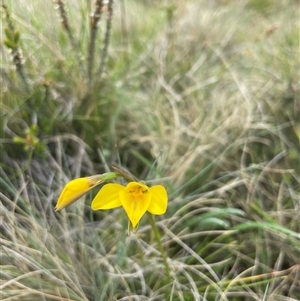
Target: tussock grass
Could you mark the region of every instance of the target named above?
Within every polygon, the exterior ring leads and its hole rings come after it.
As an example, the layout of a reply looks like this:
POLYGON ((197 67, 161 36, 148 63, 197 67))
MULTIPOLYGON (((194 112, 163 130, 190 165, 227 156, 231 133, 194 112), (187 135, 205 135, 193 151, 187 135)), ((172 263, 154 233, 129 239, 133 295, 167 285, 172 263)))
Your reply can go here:
MULTIPOLYGON (((299 178, 299 5, 295 2, 250 0, 213 2, 201 1, 182 1, 169 3, 132 1, 115 3, 112 17, 108 17, 106 5, 101 16, 102 22, 91 35, 89 13, 98 11, 94 3, 82 1, 55 1, 58 9, 51 3, 6 2, 1 12, 9 15, 14 28, 9 35, 20 33, 19 40, 4 33, 3 38, 13 40, 23 57, 21 75, 8 47, 2 45, 1 158, 0 180, 1 188, 1 280, 0 287, 3 300, 221 300, 298 300, 300 295, 299 178), (95 192, 58 214, 54 212, 53 207, 64 184, 72 178, 104 172, 117 164, 150 183, 164 183, 170 198, 167 215, 155 218, 170 269, 169 280, 157 242, 145 215, 136 234, 127 235, 127 221, 121 209, 104 212, 92 212, 89 206, 95 192)), ((7 27, 7 15, 3 23, 7 27)))

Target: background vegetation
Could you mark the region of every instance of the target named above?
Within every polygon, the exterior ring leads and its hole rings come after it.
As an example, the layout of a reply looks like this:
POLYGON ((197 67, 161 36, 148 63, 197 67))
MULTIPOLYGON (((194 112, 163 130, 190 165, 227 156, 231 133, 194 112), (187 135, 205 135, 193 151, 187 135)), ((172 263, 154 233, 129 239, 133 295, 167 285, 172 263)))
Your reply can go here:
POLYGON ((1 167, 0 171, 1 199, 1 279, 0 288, 2 300, 90 300, 284 300, 300 300, 299 147, 299 2, 282 0, 164 1, 110 1, 102 6, 101 1, 5 1, 1 0, 2 29, 1 42, 1 167), (162 256, 146 216, 142 220, 138 232, 127 236, 127 219, 121 209, 104 212, 92 212, 89 206, 95 192, 60 213, 55 213, 53 209, 59 194, 66 182, 76 177, 102 173, 110 169, 112 165, 127 169, 138 178, 165 185, 169 195, 169 209, 163 217, 154 217, 161 234, 161 242, 167 254, 171 275, 167 278, 162 256))

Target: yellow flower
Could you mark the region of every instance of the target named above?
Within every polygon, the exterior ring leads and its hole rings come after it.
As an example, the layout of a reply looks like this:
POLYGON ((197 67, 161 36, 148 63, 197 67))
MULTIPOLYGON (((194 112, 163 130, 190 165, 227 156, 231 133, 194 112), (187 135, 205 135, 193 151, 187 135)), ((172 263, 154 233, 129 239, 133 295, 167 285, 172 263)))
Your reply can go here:
POLYGON ((111 172, 100 175, 96 175, 88 177, 78 178, 68 182, 61 193, 59 198, 55 207, 55 211, 59 211, 70 205, 76 201, 90 190, 96 186, 102 183, 107 180, 113 179, 117 177, 116 173, 111 172))
POLYGON ((160 215, 166 213, 168 198, 166 190, 162 185, 156 185, 149 188, 149 187, 140 182, 130 182, 126 187, 120 184, 112 183, 104 185, 93 200, 91 206, 93 210, 105 210, 119 207, 123 207, 134 229, 136 229, 140 220, 146 211, 156 215, 160 215))

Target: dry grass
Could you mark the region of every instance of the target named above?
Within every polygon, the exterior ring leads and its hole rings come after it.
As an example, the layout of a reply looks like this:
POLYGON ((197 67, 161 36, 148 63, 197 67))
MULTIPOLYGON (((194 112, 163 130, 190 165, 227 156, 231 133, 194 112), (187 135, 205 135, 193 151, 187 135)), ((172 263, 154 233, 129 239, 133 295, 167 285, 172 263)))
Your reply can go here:
MULTIPOLYGON (((250 301, 254 300, 297 301, 300 295, 299 178, 299 33, 298 3, 248 0, 212 2, 202 1, 184 1, 168 3, 129 1, 115 4, 110 42, 105 73, 98 79, 97 71, 101 63, 101 55, 93 57, 93 67, 88 59, 88 46, 91 41, 88 28, 88 2, 64 2, 73 41, 69 41, 65 29, 61 27, 52 3, 10 2, 8 7, 16 29, 20 31, 20 45, 25 59, 24 70, 30 85, 30 94, 20 85, 7 51, 3 47, 2 66, 2 81, 3 85, 0 182, 1 186, 1 282, 0 287, 2 300, 90 300, 199 300, 250 301), (127 235, 127 221, 122 209, 93 213, 89 207, 94 192, 59 214, 52 210, 63 185, 72 178, 106 171, 113 164, 118 164, 150 183, 163 183, 169 191, 168 214, 155 218, 171 271, 169 280, 154 234, 145 216, 136 234, 127 235)), ((96 49, 103 49, 104 23, 99 29, 96 49)))

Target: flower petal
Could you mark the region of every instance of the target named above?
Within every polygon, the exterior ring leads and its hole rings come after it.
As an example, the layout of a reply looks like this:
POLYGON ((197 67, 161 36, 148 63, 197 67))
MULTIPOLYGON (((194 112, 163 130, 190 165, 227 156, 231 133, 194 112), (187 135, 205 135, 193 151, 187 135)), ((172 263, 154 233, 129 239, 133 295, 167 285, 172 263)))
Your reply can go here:
POLYGON ((147 210, 151 213, 156 215, 160 215, 165 213, 167 209, 168 198, 166 190, 162 185, 155 185, 150 188, 149 191, 151 195, 151 199, 150 204, 147 210))
POLYGON ((55 207, 55 211, 59 211, 75 202, 76 201, 90 190, 104 181, 102 175, 96 175, 94 176, 79 178, 75 179, 67 183, 62 191, 55 207))
POLYGON ((104 210, 116 208, 122 206, 120 199, 120 191, 124 190, 125 188, 124 186, 116 183, 111 183, 104 185, 100 190, 95 197, 92 202, 91 207, 94 210, 104 210))
POLYGON ((149 190, 147 186, 141 183, 135 182, 130 182, 124 190, 120 191, 120 199, 123 207, 126 212, 131 223, 134 229, 137 226, 142 216, 144 215, 148 208, 150 203, 151 197, 149 190))

